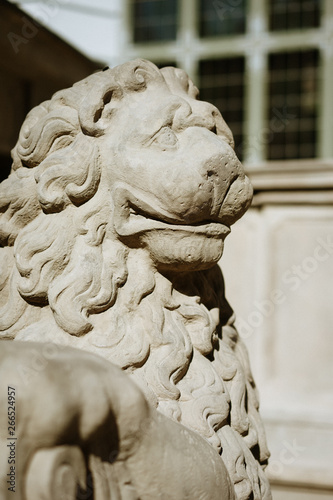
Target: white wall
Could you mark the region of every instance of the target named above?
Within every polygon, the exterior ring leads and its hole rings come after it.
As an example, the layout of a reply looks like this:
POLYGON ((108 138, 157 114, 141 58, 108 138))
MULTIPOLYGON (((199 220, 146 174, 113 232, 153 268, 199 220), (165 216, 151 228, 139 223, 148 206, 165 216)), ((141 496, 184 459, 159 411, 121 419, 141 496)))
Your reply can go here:
POLYGON ((121 27, 124 25, 123 14, 124 1, 118 0, 69 0, 53 0, 48 2, 38 1, 22 0, 22 2, 11 1, 19 4, 20 8, 25 10, 35 19, 69 43, 88 56, 111 66, 121 63, 120 57, 124 40, 124 31, 121 27))

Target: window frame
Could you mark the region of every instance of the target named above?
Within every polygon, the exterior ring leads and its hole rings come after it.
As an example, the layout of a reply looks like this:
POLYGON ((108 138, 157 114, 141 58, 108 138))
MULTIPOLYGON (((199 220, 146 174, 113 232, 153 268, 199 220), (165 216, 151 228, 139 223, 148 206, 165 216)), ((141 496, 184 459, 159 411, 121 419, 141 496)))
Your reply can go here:
POLYGON ((123 3, 125 24, 124 58, 128 60, 139 57, 161 62, 175 60, 178 67, 183 68, 200 88, 199 61, 206 59, 245 56, 244 128, 243 133, 245 143, 250 145, 244 149, 243 162, 250 168, 267 162, 267 146, 261 138, 267 129, 268 111, 268 59, 270 53, 312 49, 319 49, 319 93, 317 157, 313 160, 333 158, 333 143, 332 136, 333 120, 331 111, 333 106, 333 2, 329 0, 322 0, 321 24, 319 28, 310 28, 291 31, 269 31, 269 17, 267 0, 248 0, 247 26, 245 35, 216 36, 209 38, 200 38, 198 17, 199 0, 178 0, 177 21, 178 25, 176 41, 162 43, 151 42, 143 43, 135 43, 131 42, 132 25, 130 0, 123 3))

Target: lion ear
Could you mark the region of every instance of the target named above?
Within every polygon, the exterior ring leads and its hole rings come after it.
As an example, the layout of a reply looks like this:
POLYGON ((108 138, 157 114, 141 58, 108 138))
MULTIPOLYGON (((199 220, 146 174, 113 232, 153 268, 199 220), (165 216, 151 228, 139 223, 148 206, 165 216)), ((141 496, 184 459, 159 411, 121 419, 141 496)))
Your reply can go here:
POLYGON ((82 102, 79 112, 79 119, 81 127, 84 133, 91 136, 98 136, 102 135, 109 124, 109 120, 116 106, 120 96, 120 90, 109 81, 107 81, 93 87, 82 102))
POLYGON ((85 96, 80 106, 79 113, 79 119, 82 130, 85 134, 93 136, 101 136, 110 123, 110 117, 114 112, 124 94, 139 91, 147 86, 148 81, 162 81, 163 79, 159 70, 153 63, 142 59, 137 59, 115 68, 102 71, 92 75, 90 83, 91 89, 85 96))

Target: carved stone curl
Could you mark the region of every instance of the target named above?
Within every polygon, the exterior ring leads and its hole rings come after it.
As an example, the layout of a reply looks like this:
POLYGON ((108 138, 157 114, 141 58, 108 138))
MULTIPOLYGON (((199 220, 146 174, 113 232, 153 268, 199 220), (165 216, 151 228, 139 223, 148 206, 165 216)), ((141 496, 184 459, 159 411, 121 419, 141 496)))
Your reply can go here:
POLYGON ((57 500, 61 498, 69 500, 76 500, 76 496, 79 486, 82 490, 86 490, 86 476, 87 474, 84 457, 80 449, 76 447, 63 446, 49 449, 41 449, 33 457, 26 473, 25 496, 26 500, 57 500))
MULTIPOLYGON (((233 312, 225 298, 222 274, 217 265, 232 224, 244 213, 251 201, 252 189, 234 152, 232 135, 217 108, 198 99, 198 90, 180 68, 158 68, 148 61, 137 60, 93 75, 56 95, 29 112, 13 152, 12 174, 0 186, 0 253, 1 259, 0 330, 2 338, 23 342, 4 342, 2 364, 7 366, 6 381, 11 377, 20 388, 27 381, 32 403, 21 402, 23 422, 30 422, 39 401, 35 386, 39 384, 55 397, 66 388, 72 399, 63 396, 54 408, 62 417, 53 428, 52 413, 47 407, 39 447, 79 445, 93 474, 92 460, 101 460, 110 484, 116 484, 121 496, 127 489, 142 498, 154 498, 162 492, 169 499, 198 498, 252 500, 271 499, 269 486, 263 470, 269 455, 258 410, 258 401, 245 348, 235 329, 233 312), (83 352, 98 354, 107 365, 99 366, 99 358, 83 352), (114 372, 113 364, 120 366, 124 372, 114 372), (21 374, 28 373, 34 384, 21 374)), ((25 425, 19 430, 29 453, 41 453, 34 445, 32 428, 25 425)), ((109 500, 111 489, 100 494, 100 499, 109 500)))

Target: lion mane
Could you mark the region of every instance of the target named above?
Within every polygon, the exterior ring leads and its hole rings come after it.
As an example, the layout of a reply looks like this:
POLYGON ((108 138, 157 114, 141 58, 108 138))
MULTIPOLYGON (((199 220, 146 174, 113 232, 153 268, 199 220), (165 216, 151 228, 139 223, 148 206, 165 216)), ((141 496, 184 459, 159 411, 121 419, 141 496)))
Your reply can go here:
MULTIPOLYGON (((100 160, 99 145, 104 133, 103 123, 120 110, 109 106, 115 96, 119 103, 127 93, 144 92, 151 74, 163 80, 163 74, 153 64, 139 60, 92 75, 71 88, 60 91, 29 113, 22 127, 18 141, 12 152, 13 163, 10 175, 0 186, 0 241, 1 247, 0 308, 0 336, 4 339, 51 341, 93 351, 120 366, 130 374, 143 389, 148 399, 159 411, 198 432, 218 450, 230 474, 238 500, 271 498, 268 483, 263 470, 269 455, 259 414, 256 390, 251 374, 246 350, 233 325, 233 313, 225 298, 222 274, 218 266, 196 271, 161 273, 153 267, 146 249, 131 247, 116 237, 113 225, 114 201, 109 193, 104 166, 100 160)), ((196 93, 190 81, 187 92, 196 93)))

